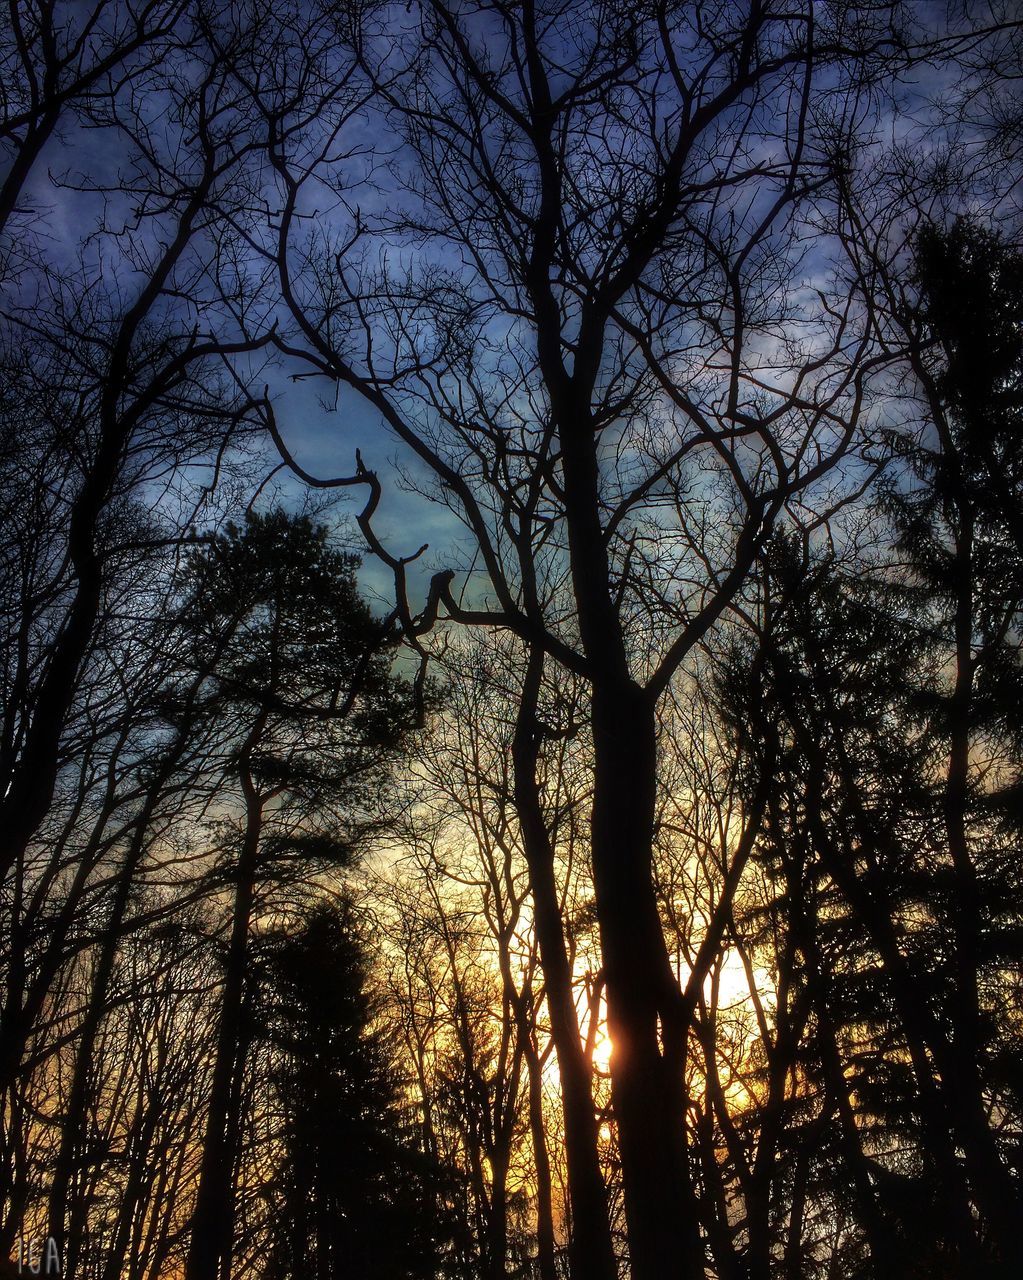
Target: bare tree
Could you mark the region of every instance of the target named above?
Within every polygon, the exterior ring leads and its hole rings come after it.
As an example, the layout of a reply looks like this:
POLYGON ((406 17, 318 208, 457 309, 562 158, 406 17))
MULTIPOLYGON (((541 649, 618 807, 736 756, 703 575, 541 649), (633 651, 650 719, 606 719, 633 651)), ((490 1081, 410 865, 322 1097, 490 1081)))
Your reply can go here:
POLYGON ((166 55, 169 43, 184 29, 188 0, 150 0, 134 8, 109 0, 79 6, 50 0, 10 0, 0 42, 0 144, 7 161, 0 191, 0 237, 14 213, 38 214, 38 208, 18 208, 47 144, 69 124, 89 124, 130 81, 140 91, 153 86, 149 74, 166 55))
POLYGON ((773 11, 706 4, 611 13, 580 5, 455 7, 424 4, 390 40, 371 27, 357 35, 365 69, 391 106, 399 205, 392 217, 358 209, 350 229, 303 242, 301 220, 317 183, 331 181, 330 157, 284 136, 267 106, 268 153, 284 198, 276 256, 296 335, 279 343, 316 373, 357 390, 438 484, 438 494, 468 530, 471 563, 485 571, 486 591, 454 592, 451 573, 435 578, 433 595, 456 622, 504 626, 590 685, 594 754, 591 848, 607 986, 614 1095, 634 1275, 662 1276, 666 1257, 685 1275, 701 1274, 703 1250, 684 1134, 684 1063, 691 1004, 678 989, 662 932, 652 880, 657 705, 683 662, 731 603, 778 513, 808 497, 852 443, 872 371, 864 297, 855 281, 827 283, 827 245, 851 130, 867 108, 864 86, 895 51, 894 8, 773 11), (814 275, 826 288, 807 295, 798 237, 812 226, 819 243, 814 275), (405 274, 374 250, 372 229, 418 252, 405 274))
POLYGON ((39 519, 47 522, 48 557, 34 567, 33 595, 22 605, 20 657, 10 676, 16 697, 9 703, 0 821, 4 833, 0 861, 5 873, 19 860, 47 810, 59 771, 61 742, 102 608, 107 552, 104 532, 117 505, 148 486, 170 488, 189 466, 216 464, 245 415, 246 397, 216 379, 230 356, 260 348, 267 338, 243 336, 231 308, 239 293, 220 270, 232 239, 216 214, 216 199, 229 189, 235 215, 247 189, 241 170, 247 147, 231 117, 230 80, 222 53, 200 49, 160 67, 166 115, 174 123, 158 135, 130 91, 110 100, 108 127, 134 157, 137 177, 119 193, 134 200, 134 224, 118 236, 103 235, 120 275, 119 289, 102 287, 109 262, 83 260, 81 278, 43 280, 7 314, 12 346, 27 332, 36 346, 26 383, 42 414, 28 447, 43 468, 37 480, 51 496, 39 519), (221 305, 208 289, 210 274, 222 275, 221 305), (186 72, 196 77, 195 91, 179 82, 186 72), (36 661, 41 628, 46 638, 42 661, 36 661))

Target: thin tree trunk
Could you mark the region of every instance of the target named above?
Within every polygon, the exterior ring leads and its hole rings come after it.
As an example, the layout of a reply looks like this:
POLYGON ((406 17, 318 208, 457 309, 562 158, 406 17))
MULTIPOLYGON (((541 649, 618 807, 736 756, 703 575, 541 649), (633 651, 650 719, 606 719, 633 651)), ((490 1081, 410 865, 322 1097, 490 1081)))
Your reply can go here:
POLYGON ((953 1022, 947 1056, 949 1095, 953 1103, 969 1174, 981 1210, 996 1241, 1002 1263, 1016 1275, 1023 1266, 1023 1243, 1020 1236, 1021 1201, 1001 1156, 984 1109, 980 1061, 982 1049, 981 1006, 978 982, 981 923, 980 887, 969 845, 967 826, 971 713, 975 667, 973 650, 974 600, 974 523, 968 495, 959 494, 955 540, 955 678, 949 705, 950 741, 942 806, 946 836, 956 884, 951 915, 954 940, 953 1022))
POLYGON ((804 1257, 803 1240, 803 1233, 808 1186, 808 1177, 810 1153, 806 1144, 801 1144, 796 1155, 796 1170, 790 1206, 784 1261, 784 1280, 802 1280, 804 1273, 802 1262, 804 1257))
POLYGON ((202 1160, 185 1275, 186 1280, 225 1280, 230 1271, 230 1256, 233 1237, 233 1196, 231 1184, 234 1167, 234 1145, 238 1137, 231 1120, 233 1091, 236 1086, 243 1017, 244 985, 250 923, 255 893, 256 863, 263 822, 263 801, 255 786, 248 765, 248 757, 263 729, 260 722, 250 735, 244 753, 241 779, 246 803, 245 831, 236 874, 231 936, 228 949, 220 1021, 216 1046, 202 1160))
POLYGON ((23 191, 32 169, 57 124, 60 114, 60 106, 54 106, 41 114, 38 120, 29 127, 17 151, 14 161, 0 188, 0 234, 4 231, 8 221, 17 208, 17 202, 23 191))
POLYGON ((487 1221, 487 1246, 489 1280, 506 1280, 507 1274, 508 1228, 507 1216, 508 1212, 507 1183, 510 1155, 510 1135, 499 1134, 490 1158, 491 1172, 487 1221))
POLYGON ((142 1199, 151 1159, 158 1164, 166 1158, 166 1152, 152 1152, 152 1142, 159 1122, 161 1105, 160 1098, 147 1097, 144 1078, 140 1082, 136 1131, 130 1146, 130 1156, 127 1177, 119 1197, 117 1216, 113 1230, 105 1243, 102 1280, 117 1280, 122 1274, 131 1240, 135 1234, 136 1219, 142 1199))
POLYGON ((547 1149, 544 1119, 542 1066, 530 1033, 528 1022, 521 1030, 526 1038, 523 1048, 528 1078, 530 1131, 534 1157, 534 1168, 536 1181, 537 1243, 537 1268, 539 1280, 558 1280, 556 1272, 551 1170, 547 1149))
MULTIPOLYGON (((913 978, 902 955, 890 916, 877 902, 868 885, 852 871, 853 862, 834 850, 821 817, 820 786, 808 809, 812 835, 825 870, 842 891, 866 929, 879 954, 905 1032, 906 1043, 914 1073, 924 1141, 941 1172, 942 1187, 949 1228, 967 1265, 979 1265, 978 1243, 970 1207, 970 1198, 956 1154, 945 1081, 935 1079, 928 1048, 940 1058, 929 1015, 921 1003, 913 978)), ((816 775, 811 775, 811 788, 816 775)))
POLYGON ((122 936, 122 928, 136 874, 145 846, 145 839, 159 796, 154 792, 147 801, 118 877, 114 899, 102 933, 102 943, 93 978, 88 1007, 79 1034, 67 1103, 63 1110, 60 1139, 51 1179, 48 1206, 49 1232, 55 1239, 66 1239, 65 1271, 72 1275, 77 1257, 77 1242, 66 1233, 68 1200, 74 1170, 81 1156, 86 1127, 91 1078, 97 1038, 107 1009, 107 997, 122 936))
POLYGON ((27 849, 52 803, 60 764, 61 739, 91 645, 102 604, 104 564, 96 535, 124 462, 124 449, 137 423, 159 400, 164 388, 156 381, 139 389, 127 407, 121 401, 129 392, 132 373, 132 352, 135 339, 185 251, 206 200, 214 175, 210 158, 180 216, 174 233, 164 247, 133 305, 124 313, 110 350, 100 398, 98 442, 85 480, 71 507, 68 521, 67 554, 76 583, 66 619, 54 643, 44 674, 33 694, 33 711, 20 756, 3 782, 0 803, 0 875, 6 875, 27 849))
POLYGON ((536 707, 543 667, 542 652, 530 651, 513 742, 514 798, 529 873, 534 912, 534 921, 559 1072, 565 1132, 565 1150, 572 1219, 570 1262, 573 1280, 616 1280, 617 1266, 611 1241, 606 1191, 599 1163, 598 1132, 592 1097, 590 1068, 583 1047, 573 992, 572 976, 566 947, 554 863, 554 849, 546 827, 536 776, 539 741, 536 707))
MULTIPOLYGON (((823 866, 865 928, 882 961, 886 977, 905 1032, 906 1044, 915 1077, 923 1140, 939 1169, 948 1228, 967 1267, 981 1267, 981 1252, 971 1209, 971 1198, 955 1149, 954 1130, 958 1127, 957 1112, 962 1102, 949 1094, 947 1042, 920 996, 899 945, 897 933, 888 909, 874 891, 872 874, 862 875, 855 870, 856 859, 845 849, 837 849, 823 818, 825 807, 818 745, 782 683, 781 690, 786 713, 806 758, 817 762, 808 775, 807 823, 813 845, 823 866), (936 1079, 930 1053, 938 1069, 936 1079)), ((873 857, 876 838, 873 826, 867 819, 854 788, 850 790, 850 804, 862 852, 873 857)), ((844 776, 852 780, 857 774, 842 752, 840 735, 835 736, 838 765, 844 776)))

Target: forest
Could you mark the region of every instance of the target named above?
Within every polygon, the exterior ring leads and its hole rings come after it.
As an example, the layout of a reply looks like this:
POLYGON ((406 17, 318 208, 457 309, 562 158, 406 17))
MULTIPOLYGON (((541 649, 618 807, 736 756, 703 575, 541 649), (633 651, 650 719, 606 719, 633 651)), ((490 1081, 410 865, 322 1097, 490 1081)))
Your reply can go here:
POLYGON ((1020 1280, 1023 1248, 1023 23, 1010 0, 8 0, 0 30, 0 1273, 88 1280, 1020 1280))

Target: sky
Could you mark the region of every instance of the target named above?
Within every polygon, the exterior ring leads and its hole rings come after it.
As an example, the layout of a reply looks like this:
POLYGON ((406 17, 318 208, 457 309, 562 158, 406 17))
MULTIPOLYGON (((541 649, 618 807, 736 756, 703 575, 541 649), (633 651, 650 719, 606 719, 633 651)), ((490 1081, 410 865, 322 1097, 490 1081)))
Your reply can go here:
MULTIPOLYGON (((383 497, 375 525, 386 545, 397 555, 409 554, 428 542, 429 551, 410 573, 413 589, 422 591, 430 572, 467 556, 461 526, 445 508, 404 489, 396 465, 408 468, 415 479, 428 487, 430 478, 384 426, 376 412, 352 392, 343 392, 334 405, 332 388, 321 380, 292 380, 285 365, 266 372, 282 434, 301 466, 320 477, 351 474, 357 450, 382 480, 383 497)), ((130 301, 135 282, 126 255, 145 247, 146 237, 159 238, 159 220, 146 220, 141 230, 122 237, 95 235, 102 218, 115 230, 124 227, 133 202, 126 189, 127 147, 112 129, 85 129, 68 117, 36 165, 25 201, 32 211, 21 219, 22 230, 30 230, 52 267, 72 271, 83 289, 106 289, 117 278, 123 298, 130 301), (81 189, 78 174, 104 189, 103 194, 81 189)), ((379 214, 389 197, 385 177, 345 194, 379 214)), ((362 570, 365 588, 382 601, 390 598, 389 570, 369 560, 362 570)), ((8 302, 24 302, 39 280, 25 271, 3 283, 8 302)), ((268 493, 299 506, 306 498, 301 482, 279 476, 268 493)), ((373 142, 377 120, 363 117, 350 125, 352 146, 373 142)), ((174 94, 154 94, 145 104, 149 119, 158 129, 174 94)), ((917 83, 907 94, 919 104, 944 85, 937 82, 917 83)), ((935 17, 945 7, 929 1, 917 5, 917 12, 935 17)), ((360 499, 356 495, 343 500, 338 509, 357 511, 360 499)), ((266 452, 267 470, 277 462, 271 447, 266 452)))

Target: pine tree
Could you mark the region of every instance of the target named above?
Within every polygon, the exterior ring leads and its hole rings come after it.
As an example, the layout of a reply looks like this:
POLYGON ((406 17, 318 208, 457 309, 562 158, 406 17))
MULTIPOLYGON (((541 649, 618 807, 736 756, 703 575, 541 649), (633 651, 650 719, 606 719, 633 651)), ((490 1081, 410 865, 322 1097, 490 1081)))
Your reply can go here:
POLYGON ((229 1273, 235 1233, 244 1082, 252 1032, 247 1023, 252 942, 259 920, 315 893, 316 879, 352 861, 373 829, 396 750, 413 721, 411 689, 391 673, 386 631, 360 596, 355 577, 358 560, 331 547, 327 530, 304 517, 276 511, 248 517, 244 528, 233 526, 193 556, 185 574, 181 628, 191 658, 210 672, 206 697, 213 769, 219 765, 234 780, 239 818, 221 820, 223 855, 211 872, 210 889, 230 888, 222 993, 200 1175, 189 1249, 187 1280, 211 1280, 229 1273))
POLYGON ((723 700, 751 770, 773 771, 769 819, 757 853, 774 892, 743 928, 797 941, 801 981, 811 985, 813 1013, 800 1061, 809 1103, 834 1110, 815 1153, 820 1189, 850 1210, 863 1235, 850 1243, 850 1274, 976 1277, 1018 1275, 1022 1123, 1019 1018, 1022 900, 1018 878, 1023 711, 1020 627, 1023 598, 1023 329, 1020 312, 1023 259, 990 234, 962 222, 946 233, 930 227, 919 238, 916 273, 919 303, 907 322, 916 376, 928 409, 919 436, 894 440, 897 456, 880 511, 891 537, 891 555, 851 566, 780 535, 764 564, 765 620, 756 644, 735 655, 723 679, 723 700))
POLYGON ((324 904, 314 910, 298 933, 282 931, 265 939, 260 950, 262 1016, 273 1062, 272 1081, 281 1120, 280 1159, 271 1176, 277 1235, 267 1277, 314 1277, 318 1280, 414 1280, 437 1275, 443 1234, 439 1174, 417 1141, 414 1120, 402 1097, 402 1084, 368 989, 366 953, 351 906, 343 899, 336 905, 324 904))

